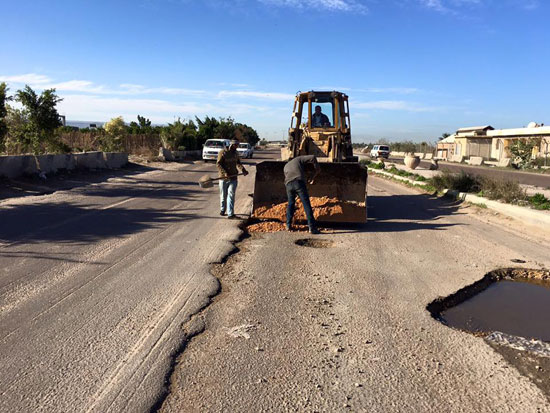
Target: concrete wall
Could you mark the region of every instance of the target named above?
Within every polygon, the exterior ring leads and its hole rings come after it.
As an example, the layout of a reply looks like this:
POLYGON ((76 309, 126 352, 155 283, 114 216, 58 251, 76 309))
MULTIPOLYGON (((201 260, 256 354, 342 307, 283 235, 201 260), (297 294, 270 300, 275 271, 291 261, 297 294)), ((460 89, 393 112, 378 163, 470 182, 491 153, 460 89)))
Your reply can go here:
POLYGON ((161 147, 159 150, 159 159, 167 161, 173 161, 182 160, 188 157, 196 158, 200 158, 202 155, 202 150, 184 151, 172 151, 168 149, 161 147))
POLYGON ((5 156, 0 156, 0 177, 14 178, 23 175, 29 175, 41 172, 46 174, 58 172, 58 170, 89 169, 107 169, 120 168, 128 163, 128 153, 98 152, 85 152, 87 153, 37 155, 39 156, 29 155, 5 156))

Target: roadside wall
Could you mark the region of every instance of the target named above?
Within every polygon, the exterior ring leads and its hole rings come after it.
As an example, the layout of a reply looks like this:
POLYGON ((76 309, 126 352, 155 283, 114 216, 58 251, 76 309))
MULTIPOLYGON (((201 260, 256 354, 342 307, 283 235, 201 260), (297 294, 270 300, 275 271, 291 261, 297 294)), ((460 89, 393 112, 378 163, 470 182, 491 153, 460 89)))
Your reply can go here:
POLYGON ((19 176, 39 173, 42 172, 46 174, 54 173, 60 170, 87 169, 109 169, 120 168, 128 163, 128 154, 119 152, 87 152, 83 153, 39 155, 30 155, 0 156, 0 177, 15 178, 19 176))

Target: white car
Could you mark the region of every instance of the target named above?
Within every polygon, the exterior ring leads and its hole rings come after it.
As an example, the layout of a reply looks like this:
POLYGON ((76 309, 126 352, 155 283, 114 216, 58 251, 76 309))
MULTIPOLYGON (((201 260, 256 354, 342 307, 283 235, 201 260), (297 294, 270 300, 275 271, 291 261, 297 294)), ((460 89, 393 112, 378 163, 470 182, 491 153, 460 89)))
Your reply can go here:
POLYGON ((252 158, 253 156, 254 150, 252 146, 248 143, 239 143, 237 150, 238 153, 241 158, 252 158))
POLYGON ((385 145, 374 145, 370 152, 370 157, 373 158, 381 158, 379 157, 385 158, 389 158, 390 150, 389 146, 385 145))
POLYGON ((205 161, 212 160, 216 161, 218 157, 219 152, 223 150, 230 145, 230 141, 226 139, 210 139, 205 142, 203 147, 202 154, 202 159, 205 161))

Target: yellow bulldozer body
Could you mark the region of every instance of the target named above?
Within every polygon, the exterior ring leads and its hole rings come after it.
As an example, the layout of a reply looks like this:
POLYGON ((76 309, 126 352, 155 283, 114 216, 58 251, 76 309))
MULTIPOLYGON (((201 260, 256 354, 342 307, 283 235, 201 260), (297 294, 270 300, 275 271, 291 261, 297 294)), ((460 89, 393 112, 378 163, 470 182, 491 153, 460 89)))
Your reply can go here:
POLYGON ((311 198, 325 200, 322 208, 318 211, 313 207, 318 222, 366 222, 367 216, 366 202, 367 186, 367 169, 358 163, 358 158, 354 157, 352 148, 348 96, 340 92, 311 91, 296 94, 289 132, 288 146, 281 149, 281 161, 271 161, 261 162, 257 166, 253 206, 253 216, 260 209, 286 202, 287 200, 283 169, 287 160, 304 155, 315 155, 320 163, 321 170, 313 185, 308 184, 308 191, 311 198), (326 207, 330 203, 330 208, 326 207), (338 204, 336 209, 334 204, 338 204))

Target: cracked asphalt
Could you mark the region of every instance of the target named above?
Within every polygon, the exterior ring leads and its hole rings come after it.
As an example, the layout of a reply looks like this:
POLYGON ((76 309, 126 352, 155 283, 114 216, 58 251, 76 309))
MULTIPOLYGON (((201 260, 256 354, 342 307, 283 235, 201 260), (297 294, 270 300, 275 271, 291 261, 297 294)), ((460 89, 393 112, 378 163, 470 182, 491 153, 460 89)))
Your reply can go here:
MULTIPOLYGON (((48 194, 6 199, 0 202, 0 405, 1 411, 118 412, 159 410, 165 412, 238 411, 550 411, 548 392, 541 383, 550 379, 544 370, 532 378, 533 359, 523 363, 521 353, 499 351, 478 337, 449 328, 432 319, 425 306, 439 296, 445 296, 481 278, 488 270, 511 266, 511 258, 523 259, 528 268, 550 267, 547 235, 482 209, 435 199, 381 178, 369 177, 369 221, 366 225, 336 227, 315 238, 326 241, 323 249, 296 245, 297 240, 311 237, 304 233, 278 233, 250 236, 233 246, 242 236, 238 223, 218 217, 217 187, 201 191, 196 183, 203 174, 216 171, 212 163, 155 164, 96 179, 48 194)), ((250 209, 254 173, 239 181, 237 211, 244 218, 250 209)), ((259 154, 253 161, 276 157, 276 152, 259 154)))

